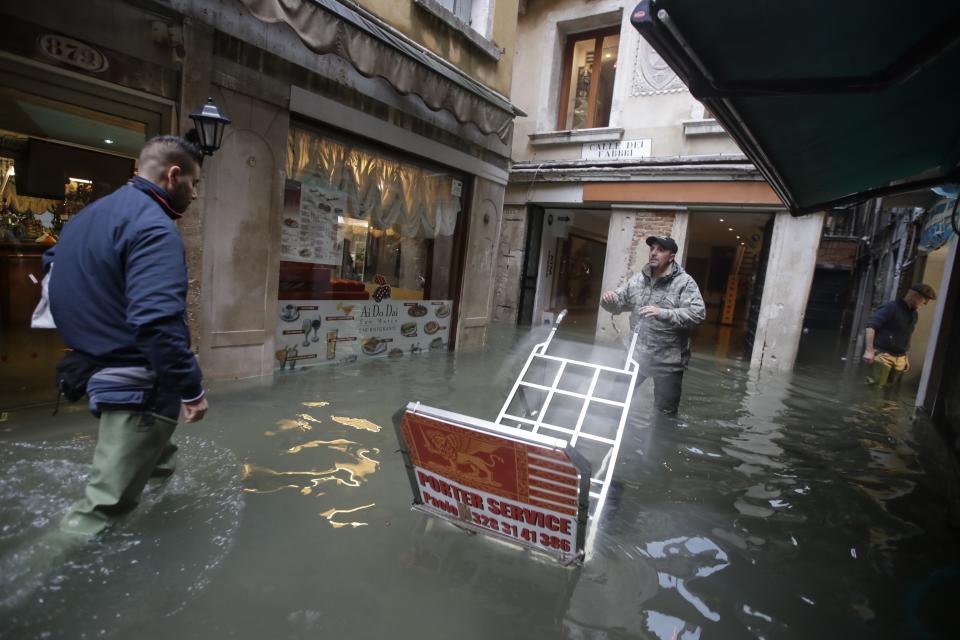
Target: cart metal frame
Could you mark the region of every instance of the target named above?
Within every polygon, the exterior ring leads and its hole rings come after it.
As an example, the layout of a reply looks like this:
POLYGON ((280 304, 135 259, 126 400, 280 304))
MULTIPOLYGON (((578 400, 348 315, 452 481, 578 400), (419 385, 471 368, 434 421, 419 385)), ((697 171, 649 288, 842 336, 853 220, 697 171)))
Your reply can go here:
POLYGON ((544 432, 568 439, 570 446, 576 449, 579 442, 588 442, 608 448, 598 468, 592 469, 589 485, 588 529, 585 550, 590 555, 612 480, 638 375, 639 365, 633 356, 638 336, 634 331, 622 369, 549 354, 548 350, 560 324, 567 313, 564 309, 557 317, 546 340, 534 346, 523 368, 519 374, 494 423, 524 430, 537 434, 544 432), (544 421, 552 403, 558 396, 581 400, 583 404, 575 423, 572 427, 558 425, 544 421), (612 407, 621 411, 615 434, 612 438, 595 432, 590 418, 591 408, 598 406, 612 407), (597 395, 599 378, 605 373, 611 376, 621 376, 626 383, 625 397, 616 399, 597 395), (574 368, 593 372, 585 394, 564 387, 565 374, 574 368), (525 379, 531 367, 544 363, 544 368, 559 365, 555 374, 549 384, 539 384, 525 379), (530 407, 526 397, 526 388, 547 394, 539 407, 530 407), (524 407, 524 416, 509 412, 511 405, 524 407))

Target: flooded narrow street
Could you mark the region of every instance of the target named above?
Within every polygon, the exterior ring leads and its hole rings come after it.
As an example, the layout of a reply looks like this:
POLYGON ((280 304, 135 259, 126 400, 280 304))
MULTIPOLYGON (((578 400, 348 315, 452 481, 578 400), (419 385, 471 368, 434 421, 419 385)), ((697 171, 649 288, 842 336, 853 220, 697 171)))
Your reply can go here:
POLYGON ((744 362, 694 354, 678 419, 650 418, 651 384, 641 387, 624 441, 594 554, 582 568, 564 568, 547 558, 460 530, 409 510, 411 498, 391 420, 394 411, 412 400, 492 420, 534 342, 544 333, 499 333, 487 352, 461 355, 432 353, 347 367, 291 371, 270 383, 221 383, 211 389, 211 411, 204 422, 178 428, 179 470, 164 484, 149 484, 142 506, 119 527, 91 544, 78 545, 55 534, 55 523, 70 502, 80 496, 94 446, 96 422, 75 404, 50 418, 48 408, 11 412, 0 425, 0 637, 9 638, 539 638, 942 637, 952 623, 942 604, 957 593, 960 542, 950 525, 957 488, 953 462, 937 434, 910 423, 912 395, 877 396, 837 368, 806 365, 787 376, 756 379, 744 362))

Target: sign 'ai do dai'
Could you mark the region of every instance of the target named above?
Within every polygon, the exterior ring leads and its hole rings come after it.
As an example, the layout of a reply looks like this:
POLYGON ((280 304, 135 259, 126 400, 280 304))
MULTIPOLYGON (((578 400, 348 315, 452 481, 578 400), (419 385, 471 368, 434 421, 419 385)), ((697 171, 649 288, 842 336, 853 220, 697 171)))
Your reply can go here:
POLYGON ((488 422, 411 402, 394 417, 414 498, 414 508, 471 530, 500 538, 550 554, 562 562, 569 562, 583 557, 587 518, 590 466, 566 441, 488 422))

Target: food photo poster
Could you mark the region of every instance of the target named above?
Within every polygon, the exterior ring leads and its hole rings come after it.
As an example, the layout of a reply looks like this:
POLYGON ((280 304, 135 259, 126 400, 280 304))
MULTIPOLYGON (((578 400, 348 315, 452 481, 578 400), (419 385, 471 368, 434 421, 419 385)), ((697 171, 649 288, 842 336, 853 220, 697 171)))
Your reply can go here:
POLYGON ((368 358, 401 358, 432 350, 446 350, 449 341, 452 300, 394 300, 389 298, 380 301, 332 300, 279 300, 276 342, 276 369, 284 371, 306 366, 337 364, 345 364, 368 358))

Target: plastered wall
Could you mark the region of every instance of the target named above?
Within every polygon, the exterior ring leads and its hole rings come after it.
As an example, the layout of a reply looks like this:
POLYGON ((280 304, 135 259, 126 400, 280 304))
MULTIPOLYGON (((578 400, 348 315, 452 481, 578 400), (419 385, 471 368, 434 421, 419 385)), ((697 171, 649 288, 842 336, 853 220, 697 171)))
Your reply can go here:
POLYGON ((940 291, 950 246, 946 245, 928 255, 922 277, 922 281, 933 286, 940 296, 940 300, 929 303, 919 311, 917 324, 911 340, 911 347, 908 355, 911 365, 910 371, 904 376, 907 381, 917 381, 921 375, 936 313, 937 306, 943 298, 940 291))
POLYGON ((629 23, 629 13, 637 3, 618 0, 598 0, 590 2, 576 0, 528 1, 526 14, 519 19, 511 100, 529 115, 516 119, 513 160, 554 160, 580 157, 582 144, 538 146, 530 145, 529 134, 556 131, 564 46, 567 35, 620 24, 620 43, 609 127, 623 128, 622 139, 653 138, 652 155, 656 157, 741 154, 734 142, 727 135, 685 136, 683 122, 702 118, 704 110, 629 23))
POLYGON ((524 253, 527 228, 527 211, 525 206, 508 206, 504 206, 498 249, 496 257, 496 271, 492 317, 494 321, 514 323, 517 321, 521 277, 524 264, 524 253))
POLYGON ((214 87, 215 99, 233 121, 224 138, 222 148, 206 172, 207 192, 204 204, 204 239, 203 243, 201 364, 208 378, 248 377, 269 374, 273 368, 273 348, 276 312, 279 237, 289 112, 285 109, 233 91, 214 87))
POLYGON ((410 0, 358 0, 358 4, 373 13, 406 36, 447 60, 475 79, 509 98, 514 57, 518 6, 518 0, 491 0, 494 13, 490 22, 491 33, 486 38, 504 51, 500 60, 496 61, 481 52, 455 31, 410 0))
POLYGON ((486 341, 487 330, 493 313, 494 287, 497 269, 497 248, 500 242, 500 229, 503 210, 504 186, 481 178, 475 178, 470 211, 466 254, 464 258, 464 276, 461 290, 456 342, 456 350, 468 351, 482 348, 486 341))

